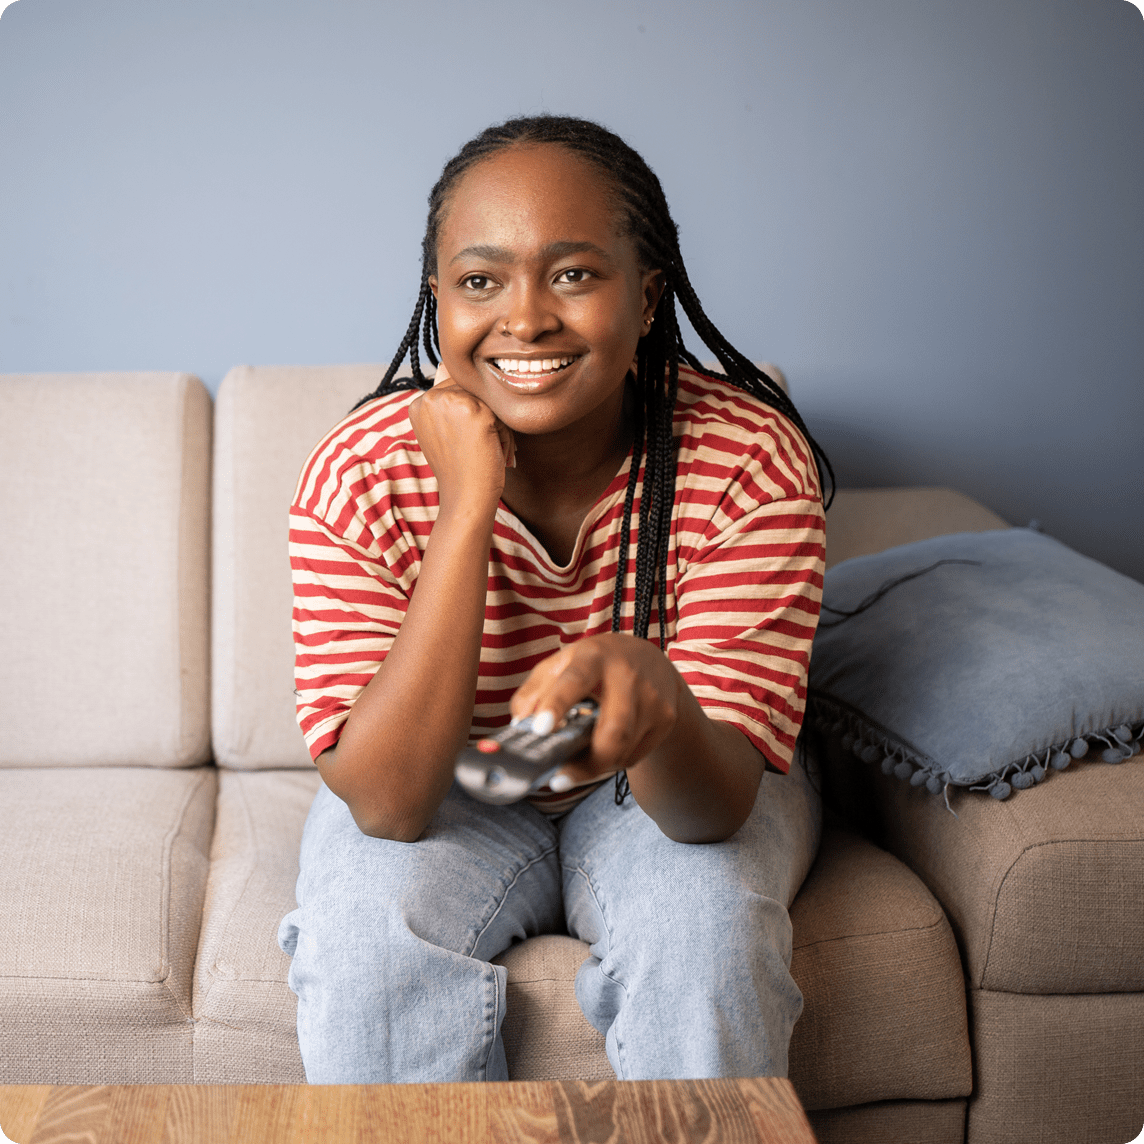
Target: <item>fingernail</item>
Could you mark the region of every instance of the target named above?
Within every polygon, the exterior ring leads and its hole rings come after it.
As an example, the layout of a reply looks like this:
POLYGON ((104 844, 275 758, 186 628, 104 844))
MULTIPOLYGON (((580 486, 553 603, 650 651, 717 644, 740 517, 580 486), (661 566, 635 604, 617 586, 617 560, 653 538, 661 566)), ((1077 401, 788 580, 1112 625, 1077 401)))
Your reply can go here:
POLYGON ((510 722, 509 726, 512 727, 519 725, 522 720, 522 716, 515 716, 515 715, 510 718, 510 722))
POLYGON ((554 792, 559 793, 570 789, 574 781, 571 776, 561 770, 555 774, 549 781, 548 786, 554 792))
POLYGON ((554 714, 549 710, 544 710, 534 717, 532 723, 532 730, 534 734, 541 735, 546 735, 552 732, 556 722, 554 714))

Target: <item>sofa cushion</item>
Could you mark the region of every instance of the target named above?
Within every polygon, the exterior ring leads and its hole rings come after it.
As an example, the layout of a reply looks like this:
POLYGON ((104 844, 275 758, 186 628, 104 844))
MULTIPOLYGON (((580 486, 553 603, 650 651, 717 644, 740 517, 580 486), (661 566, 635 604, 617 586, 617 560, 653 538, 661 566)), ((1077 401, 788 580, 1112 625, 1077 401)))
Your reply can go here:
POLYGON ((0 901, 3 905, 5 940, 0 946, 0 1023, 4 1044, 19 1051, 0 1051, 0 1084, 190 1082, 192 1078, 191 974, 201 917, 216 793, 215 768, 175 769, 135 768, 0 769, 0 803, 4 808, 4 828, 0 835, 0 901))
POLYGON ((823 761, 830 800, 850 806, 877 831, 881 842, 919 874, 944 907, 962 948, 967 976, 971 987, 1016 993, 1059 993, 1144 992, 1144 755, 1113 768, 1099 761, 1080 761, 1041 785, 1003 803, 963 789, 950 789, 950 803, 956 819, 941 801, 873 768, 857 772, 849 758, 836 761, 829 752, 823 761))
POLYGON ((951 784, 989 791, 997 799, 1033 785, 1092 749, 1113 763, 1138 753, 1144 729, 1144 586, 1035 532, 1015 529, 940 537, 845 561, 825 575, 823 615, 811 660, 809 711, 817 728, 835 736, 858 757, 936 794, 951 784))
POLYGON ((607 1058, 603 1037, 586 1021, 575 997, 574 980, 579 967, 589 955, 589 945, 568 935, 545 935, 521 942, 493 960, 508 970, 506 1009, 502 1032, 509 1074, 513 1080, 581 1079, 586 1080, 614 1080, 615 1074, 607 1058))
POLYGON ((198 1083, 300 1083, 305 1080, 296 1034, 296 998, 286 982, 291 959, 277 945, 277 929, 283 917, 296 906, 295 887, 302 830, 321 777, 311 770, 220 771, 217 822, 212 845, 202 928, 194 975, 195 1076, 198 1083))
POLYGON ((0 635, 0 692, 7 697, 0 766, 189 766, 209 758, 208 665, 208 535, 211 402, 203 383, 184 373, 0 375, 0 531, 5 549, 0 564, 0 594, 5 602, 0 635))
POLYGON ((312 767, 311 762, 295 718, 294 653, 291 630, 293 594, 288 555, 288 511, 302 465, 325 432, 339 421, 362 396, 373 389, 384 373, 385 365, 349 365, 325 367, 235 367, 223 380, 216 399, 213 503, 212 732, 215 756, 220 766, 237 769, 312 767))
POLYGON ((952 489, 936 487, 908 487, 904 488, 839 489, 827 514, 825 563, 827 568, 853 557, 881 552, 889 548, 947 534, 996 530, 1007 527, 1007 522, 971 497, 952 489))
POLYGON ((807 1116, 819 1144, 961 1144, 965 1143, 966 1099, 940 1101, 895 1101, 837 1109, 810 1111, 807 1116))
POLYGON ((1028 1144, 1032 1141, 1062 1141, 1098 1144, 1138 1141, 1144 1117, 1144 993, 1033 996, 985 991, 970 992, 977 1086, 968 1110, 967 1144, 1028 1144))
POLYGON ((962 967, 953 934, 939 904, 918 878, 896 858, 852 832, 827 826, 818 858, 791 909, 793 931, 792 974, 804 997, 803 1013, 795 1027, 790 1048, 790 1078, 807 1110, 836 1108, 892 1100, 940 1100, 968 1096, 973 1086, 962 967))

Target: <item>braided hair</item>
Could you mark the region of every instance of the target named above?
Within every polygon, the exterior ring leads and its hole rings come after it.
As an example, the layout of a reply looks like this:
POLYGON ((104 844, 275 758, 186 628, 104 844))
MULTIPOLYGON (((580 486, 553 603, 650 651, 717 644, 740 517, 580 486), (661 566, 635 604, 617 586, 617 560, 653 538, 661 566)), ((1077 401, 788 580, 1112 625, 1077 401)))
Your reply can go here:
MULTIPOLYGON (((401 389, 430 389, 433 380, 421 370, 419 341, 429 362, 436 368, 440 349, 434 296, 428 281, 437 271, 437 240, 452 190, 467 170, 506 147, 549 144, 562 146, 594 164, 606 177, 617 203, 621 234, 633 240, 641 268, 663 270, 665 282, 649 332, 638 342, 633 450, 623 514, 620 549, 612 611, 612 631, 620 632, 629 554, 634 497, 643 458, 644 480, 637 527, 633 635, 647 639, 654 598, 660 647, 665 647, 667 561, 676 472, 673 420, 680 362, 706 373, 701 363, 684 345, 676 312, 676 299, 698 335, 719 360, 727 382, 783 413, 802 431, 813 453, 821 487, 829 489, 826 507, 834 497, 834 474, 828 458, 810 433, 792 402, 776 382, 727 341, 704 311, 689 280, 680 251, 678 233, 659 180, 641 156, 616 135, 597 123, 572 117, 545 115, 515 118, 488 128, 466 144, 445 166, 429 197, 428 222, 423 240, 421 283, 412 318, 379 386, 353 407, 401 389), (396 378, 396 372, 408 355, 412 377, 396 378)), ((622 802, 628 792, 625 773, 616 775, 616 803, 622 802)))

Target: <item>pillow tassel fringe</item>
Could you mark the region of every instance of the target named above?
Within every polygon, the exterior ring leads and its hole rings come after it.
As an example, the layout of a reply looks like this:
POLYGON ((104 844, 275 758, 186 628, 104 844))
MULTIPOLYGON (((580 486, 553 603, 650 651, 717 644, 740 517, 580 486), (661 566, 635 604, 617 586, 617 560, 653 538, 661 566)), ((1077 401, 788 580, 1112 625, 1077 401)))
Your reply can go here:
MULTIPOLYGON (((821 695, 810 695, 807 713, 817 730, 825 736, 837 739, 841 747, 868 765, 880 764, 883 775, 892 775, 916 788, 924 785, 931 794, 942 793, 947 809, 958 818, 950 803, 949 787, 954 784, 949 773, 940 769, 935 761, 910 750, 848 708, 821 695)), ((987 791, 993 799, 1004 800, 1015 790, 1024 790, 1043 782, 1053 770, 1065 770, 1073 760, 1085 757, 1095 745, 1102 744, 1101 758, 1108 764, 1118 764, 1140 753, 1144 746, 1144 722, 1136 728, 1125 723, 1073 738, 1003 766, 981 783, 969 785, 968 790, 987 791)))

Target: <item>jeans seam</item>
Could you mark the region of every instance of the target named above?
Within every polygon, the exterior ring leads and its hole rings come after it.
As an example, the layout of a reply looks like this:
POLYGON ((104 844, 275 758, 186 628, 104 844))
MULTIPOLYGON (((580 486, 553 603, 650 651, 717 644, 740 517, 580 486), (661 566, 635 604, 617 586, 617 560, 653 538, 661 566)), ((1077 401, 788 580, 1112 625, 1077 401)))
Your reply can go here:
MULTIPOLYGON (((558 845, 554 844, 520 867, 509 882, 505 885, 494 909, 481 927, 475 934, 464 956, 471 957, 484 934, 493 923, 503 907, 512 889, 523 875, 535 865, 557 851, 558 845)), ((496 1048, 498 1034, 497 1029, 498 1018, 500 1011, 500 991, 495 967, 489 963, 485 969, 492 977, 491 985, 494 996, 494 1003, 491 1023, 489 1027, 488 1046, 481 1069, 484 1079, 488 1079, 490 1060, 496 1048)))
POLYGON ((500 1009, 500 999, 499 986, 495 967, 490 964, 485 967, 492 977, 492 986, 494 998, 494 1004, 490 1028, 491 1032, 487 1038, 488 1046, 481 1069, 482 1079, 487 1082, 489 1078, 489 1072, 490 1060, 495 1050, 497 1039, 497 1020, 500 1009))
MULTIPOLYGON (((608 941, 609 953, 614 945, 613 932, 591 875, 582 865, 563 867, 567 870, 583 877, 599 913, 608 941)), ((617 1079, 621 1080, 625 1079, 627 1070, 623 1065, 624 1051, 620 1036, 615 1028, 619 1013, 613 1021, 612 1026, 616 1046, 617 1062, 620 1066, 617 1079)), ((614 975, 606 972, 598 965, 597 970, 608 980, 614 982, 623 992, 626 999, 629 992, 627 985, 614 975)))
POLYGON ((530 860, 517 871, 509 882, 505 884, 494 909, 474 936, 464 956, 472 957, 473 953, 484 934, 496 919, 503 907, 510 892, 522 876, 535 865, 548 857, 557 850, 558 846, 554 844, 530 860))

